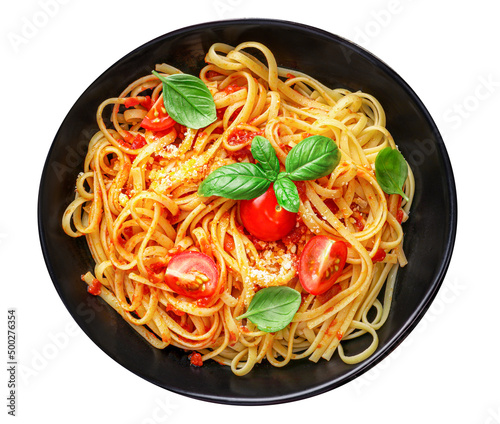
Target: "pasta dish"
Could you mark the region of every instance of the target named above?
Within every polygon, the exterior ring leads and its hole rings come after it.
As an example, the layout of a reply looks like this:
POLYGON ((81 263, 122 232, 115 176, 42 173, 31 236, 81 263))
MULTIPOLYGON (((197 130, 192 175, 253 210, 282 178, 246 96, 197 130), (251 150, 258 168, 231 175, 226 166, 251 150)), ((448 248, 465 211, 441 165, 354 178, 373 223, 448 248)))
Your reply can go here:
POLYGON ((168 64, 158 64, 153 72, 132 82, 118 96, 103 101, 96 112, 99 131, 90 139, 83 167, 76 180, 76 195, 62 216, 62 228, 71 237, 85 236, 96 267, 81 276, 89 292, 102 298, 147 341, 159 350, 171 345, 186 350, 194 367, 211 359, 228 366, 236 375, 245 375, 264 360, 279 368, 297 359, 330 360, 335 353, 349 365, 367 359, 378 347, 377 331, 388 319, 397 271, 407 263, 403 247, 402 223, 407 220, 414 192, 414 177, 386 127, 385 113, 380 103, 370 94, 329 87, 298 70, 281 68, 271 51, 260 43, 246 42, 234 47, 219 42, 210 47, 198 76, 187 75, 168 64), (367 342, 362 352, 347 352, 346 341, 365 335, 367 342))

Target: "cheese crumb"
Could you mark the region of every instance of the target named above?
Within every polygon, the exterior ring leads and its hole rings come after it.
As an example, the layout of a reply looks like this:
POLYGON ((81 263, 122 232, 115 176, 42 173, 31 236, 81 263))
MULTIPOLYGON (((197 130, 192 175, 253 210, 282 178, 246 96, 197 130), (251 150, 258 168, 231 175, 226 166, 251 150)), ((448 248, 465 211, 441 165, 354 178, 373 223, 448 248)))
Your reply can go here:
POLYGON ((125 207, 127 204, 129 200, 128 196, 126 194, 122 193, 120 193, 118 199, 119 204, 123 207, 125 207))
POLYGON ((286 284, 291 279, 287 277, 291 270, 295 270, 294 260, 295 255, 288 253, 284 253, 282 249, 277 250, 275 249, 267 249, 261 253, 261 257, 256 261, 255 266, 251 266, 247 277, 250 282, 258 285, 261 287, 267 287, 286 284))

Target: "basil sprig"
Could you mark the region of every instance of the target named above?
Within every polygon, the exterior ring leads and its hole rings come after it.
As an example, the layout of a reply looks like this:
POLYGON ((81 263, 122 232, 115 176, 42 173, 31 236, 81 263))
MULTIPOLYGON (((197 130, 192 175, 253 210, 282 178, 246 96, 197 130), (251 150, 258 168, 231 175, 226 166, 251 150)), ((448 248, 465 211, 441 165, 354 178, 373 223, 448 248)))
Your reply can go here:
POLYGON ((386 147, 377 154, 375 162, 376 179, 383 191, 388 194, 400 194, 406 201, 410 201, 402 189, 408 175, 408 166, 402 154, 397 149, 393 149, 390 147, 386 147))
POLYGON ((169 116, 178 123, 190 128, 197 129, 205 127, 215 121, 217 117, 216 112, 216 107, 212 96, 209 90, 202 80, 194 76, 187 74, 175 74, 163 76, 154 71, 153 74, 159 78, 163 85, 163 95, 165 108, 169 116))
POLYGON ((246 312, 242 315, 237 317, 238 320, 246 318, 256 325, 259 330, 266 332, 276 332, 286 327, 291 321, 300 306, 301 300, 301 296, 299 292, 287 286, 273 286, 258 291, 254 296, 246 312))
POLYGON ((293 181, 313 180, 330 174, 340 162, 341 154, 336 144, 328 137, 316 135, 306 138, 292 148, 287 157, 284 172, 280 172, 280 165, 274 149, 270 142, 262 136, 255 136, 251 145, 251 153, 258 162, 257 164, 245 163, 237 163, 223 166, 214 171, 203 181, 198 190, 199 196, 208 196, 215 195, 237 200, 252 199, 264 194, 272 182, 278 204, 288 211, 296 213, 299 209, 300 203, 298 191, 293 181))

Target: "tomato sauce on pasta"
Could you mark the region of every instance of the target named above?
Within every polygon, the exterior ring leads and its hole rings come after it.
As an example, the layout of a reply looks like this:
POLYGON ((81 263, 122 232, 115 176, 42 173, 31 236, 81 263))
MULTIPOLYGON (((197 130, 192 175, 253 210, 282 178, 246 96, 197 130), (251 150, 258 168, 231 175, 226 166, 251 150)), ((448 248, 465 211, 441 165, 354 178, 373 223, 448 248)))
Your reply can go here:
MULTIPOLYGON (((381 188, 375 170, 376 157, 383 148, 398 149, 388 130, 383 106, 370 94, 329 87, 300 71, 279 67, 273 53, 261 43, 247 42, 235 47, 220 43, 211 46, 198 76, 212 95, 217 118, 204 128, 192 129, 175 121, 163 108, 163 84, 155 74, 146 75, 131 83, 116 97, 104 100, 97 110, 98 132, 90 139, 84 165, 76 181, 76 196, 64 213, 62 227, 70 237, 85 236, 96 267, 82 276, 91 294, 99 296, 118 312, 141 336, 159 350, 171 345, 191 352, 191 361, 196 367, 211 359, 230 367, 235 374, 243 376, 264 360, 279 368, 296 359, 330 360, 336 351, 343 362, 356 364, 370 356, 378 346, 377 331, 388 318, 398 268, 405 265, 402 222, 407 221, 415 184, 410 167, 403 188, 406 200, 399 194, 388 194, 381 188), (229 164, 257 162, 252 155, 252 142, 257 135, 269 140, 283 171, 290 151, 307 137, 322 136, 332 139, 341 156, 337 167, 324 177, 294 183, 300 198, 298 212, 287 216, 291 228, 272 241, 249 232, 239 211, 245 201, 218 196, 199 196, 199 185, 214 171, 229 164), (277 331, 262 331, 248 318, 242 318, 257 293, 269 287, 288 287, 300 293, 300 304, 287 326, 277 331), (372 339, 364 351, 348 356, 341 345, 367 333, 372 339), (322 255, 333 258, 329 268, 320 272, 320 266, 322 255)), ((282 227, 284 218, 279 214, 271 226, 261 217, 259 208, 282 208, 263 204, 249 211, 247 218, 265 234, 282 227)), ((182 73, 168 64, 158 64, 155 71, 163 77, 182 73)))

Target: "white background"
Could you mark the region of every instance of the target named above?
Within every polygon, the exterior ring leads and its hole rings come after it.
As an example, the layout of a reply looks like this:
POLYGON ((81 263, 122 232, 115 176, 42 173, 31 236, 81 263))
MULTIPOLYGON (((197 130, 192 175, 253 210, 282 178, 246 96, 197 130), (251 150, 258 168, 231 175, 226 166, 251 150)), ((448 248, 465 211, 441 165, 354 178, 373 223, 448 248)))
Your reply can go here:
MULTIPOLYGON (((500 294, 498 270, 499 254, 498 200, 500 83, 500 47, 499 2, 491 1, 374 0, 306 2, 258 0, 142 1, 13 0, 1 2, 2 62, 1 71, 0 241, 1 285, 0 329, 7 327, 7 308, 17 307, 20 368, 17 418, 7 416, 7 371, 0 374, 1 399, 0 422, 7 418, 20 423, 48 422, 144 424, 159 423, 213 423, 228 420, 246 424, 271 420, 294 422, 324 419, 330 422, 421 423, 500 423, 498 300, 500 294), (133 49, 162 34, 188 25, 215 20, 242 17, 279 18, 313 25, 357 42, 394 68, 419 95, 441 130, 454 168, 459 198, 459 228, 452 264, 436 300, 417 328, 394 353, 362 377, 333 391, 306 400, 273 406, 249 407, 225 406, 193 400, 165 391, 128 372, 102 352, 76 326, 57 295, 44 264, 39 243, 36 216, 38 187, 44 161, 56 131, 75 100, 104 70, 133 49)), ((6 365, 7 341, 0 340, 0 361, 6 365)))

